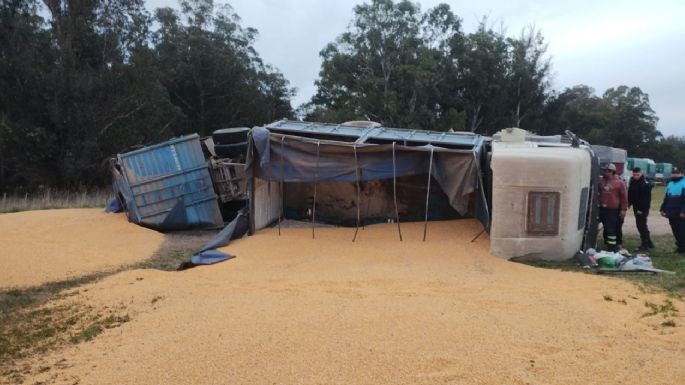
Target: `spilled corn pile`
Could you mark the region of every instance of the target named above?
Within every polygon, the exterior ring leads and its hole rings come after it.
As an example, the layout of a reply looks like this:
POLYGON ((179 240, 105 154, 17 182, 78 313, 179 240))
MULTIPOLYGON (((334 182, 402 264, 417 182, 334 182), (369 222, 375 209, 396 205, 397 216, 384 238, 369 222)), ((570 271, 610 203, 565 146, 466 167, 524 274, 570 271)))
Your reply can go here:
POLYGON ((34 286, 81 276, 144 260, 150 257, 164 241, 163 234, 128 223, 124 214, 104 214, 101 209, 60 209, 58 210, 30 211, 0 215, 0 289, 34 286))
POLYGON ((674 301, 665 315, 658 312, 668 300, 661 294, 646 294, 633 285, 617 279, 539 269, 498 259, 489 255, 487 234, 470 242, 483 228, 474 220, 429 223, 427 242, 421 242, 423 224, 402 224, 404 242, 399 241, 395 224, 367 226, 352 243, 353 228, 318 228, 314 240, 310 228, 301 228, 267 229, 235 242, 226 249, 238 257, 222 264, 179 272, 131 269, 86 286, 63 301, 77 300, 90 307, 118 306, 130 316, 130 321, 106 331, 93 340, 34 358, 35 366, 49 369, 32 373, 25 382, 108 384, 267 384, 616 384, 679 384, 685 376, 685 333, 682 302, 674 301), (674 326, 662 326, 666 315, 674 326))

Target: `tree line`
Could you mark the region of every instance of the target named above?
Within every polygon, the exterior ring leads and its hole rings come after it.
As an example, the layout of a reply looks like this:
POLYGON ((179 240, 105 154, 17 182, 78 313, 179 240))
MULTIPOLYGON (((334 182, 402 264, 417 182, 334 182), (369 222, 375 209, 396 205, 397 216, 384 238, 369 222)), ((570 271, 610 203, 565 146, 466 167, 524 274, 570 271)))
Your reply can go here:
POLYGON ((656 128, 658 119, 649 102, 649 96, 638 87, 616 86, 599 95, 590 87, 579 85, 560 91, 552 90, 550 83, 551 59, 547 52, 547 45, 541 33, 529 27, 514 37, 509 37, 500 29, 495 29, 484 18, 473 33, 463 32, 461 20, 445 3, 422 12, 419 5, 408 1, 375 0, 354 7, 354 17, 347 30, 321 51, 322 64, 315 97, 297 111, 308 119, 336 122, 347 120, 370 119, 392 126, 439 130, 469 131, 489 135, 506 127, 520 127, 542 135, 563 134, 567 129, 592 143, 627 149, 630 156, 651 158, 656 161, 681 162, 685 159, 685 137, 664 137, 656 128))
POLYGON ((19 188, 33 189, 41 185, 69 189, 106 184, 109 179, 107 161, 114 154, 134 145, 147 144, 192 132, 207 135, 217 129, 232 126, 251 126, 293 115, 290 100, 294 91, 281 73, 264 63, 254 48, 257 30, 242 27, 239 18, 228 5, 214 6, 211 0, 181 0, 180 9, 160 8, 151 13, 144 8, 144 0, 90 0, 86 1, 52 0, 1 0, 0 11, 0 192, 19 188))
POLYGON ((648 95, 636 87, 618 86, 598 95, 591 88, 580 85, 558 92, 550 87, 551 60, 542 33, 530 27, 512 38, 483 20, 474 32, 464 33, 461 20, 446 3, 424 11, 411 1, 373 0, 356 6, 348 29, 322 49, 316 95, 294 112, 290 102, 296 92, 282 74, 264 62, 254 48, 257 30, 245 27, 229 5, 215 5, 212 0, 180 0, 178 9, 164 8, 146 11, 143 0, 0 0, 0 192, 49 186, 65 189, 106 185, 109 178, 107 160, 113 155, 135 145, 147 144, 194 131, 204 136, 219 128, 257 125, 293 116, 324 122, 370 119, 388 126, 445 131, 468 131, 489 135, 505 127, 518 126, 543 135, 572 131, 591 142, 625 148, 633 156, 650 157, 658 161, 678 162, 685 154, 685 139, 674 137, 665 138, 656 130, 657 116, 650 106, 648 95))

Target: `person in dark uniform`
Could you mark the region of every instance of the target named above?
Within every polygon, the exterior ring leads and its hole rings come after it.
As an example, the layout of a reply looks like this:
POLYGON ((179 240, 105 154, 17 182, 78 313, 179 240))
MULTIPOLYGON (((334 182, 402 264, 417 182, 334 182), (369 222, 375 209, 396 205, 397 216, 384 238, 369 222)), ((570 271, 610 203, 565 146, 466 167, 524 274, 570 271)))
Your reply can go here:
POLYGON ((635 251, 644 251, 655 247, 651 240, 647 222, 651 204, 651 193, 653 185, 643 174, 639 167, 632 168, 632 176, 629 183, 628 192, 628 206, 633 208, 637 228, 640 234, 641 244, 635 251))
POLYGON ((672 169, 672 176, 666 188, 665 197, 660 209, 661 215, 668 218, 676 243, 677 248, 675 252, 685 254, 685 180, 682 171, 675 167, 672 169))
POLYGON ((600 213, 599 211, 600 220, 603 225, 603 234, 605 246, 608 251, 618 251, 617 236, 617 226, 619 218, 624 218, 628 205, 626 184, 616 176, 616 168, 614 164, 610 163, 602 167, 602 177, 599 184, 600 194, 600 213))

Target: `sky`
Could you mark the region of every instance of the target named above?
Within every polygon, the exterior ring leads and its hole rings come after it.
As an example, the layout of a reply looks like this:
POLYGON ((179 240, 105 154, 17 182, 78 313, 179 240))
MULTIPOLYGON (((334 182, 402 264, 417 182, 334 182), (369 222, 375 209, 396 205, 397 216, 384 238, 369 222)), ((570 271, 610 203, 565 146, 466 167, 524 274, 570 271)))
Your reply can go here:
MULTIPOLYGON (((440 3, 448 3, 453 12, 461 18, 465 34, 473 32, 484 15, 496 27, 504 26, 507 36, 518 36, 525 27, 533 26, 541 32, 548 44, 548 51, 552 64, 552 88, 561 91, 567 87, 582 84, 593 87, 600 96, 606 89, 620 85, 637 86, 650 96, 650 103, 659 118, 657 128, 665 135, 685 136, 685 20, 685 0, 614 0, 592 1, 585 0, 565 1, 532 0, 528 1, 506 0, 455 1, 443 0, 413 0, 420 4, 423 12, 440 3)), ((242 20, 242 26, 256 28, 259 32, 255 47, 264 61, 281 71, 298 91, 292 102, 294 107, 308 101, 316 90, 314 83, 318 76, 321 63, 319 53, 323 47, 345 31, 353 16, 353 7, 364 0, 233 0, 228 2, 242 20)), ((147 0, 149 10, 163 6, 177 7, 177 0, 147 0)))

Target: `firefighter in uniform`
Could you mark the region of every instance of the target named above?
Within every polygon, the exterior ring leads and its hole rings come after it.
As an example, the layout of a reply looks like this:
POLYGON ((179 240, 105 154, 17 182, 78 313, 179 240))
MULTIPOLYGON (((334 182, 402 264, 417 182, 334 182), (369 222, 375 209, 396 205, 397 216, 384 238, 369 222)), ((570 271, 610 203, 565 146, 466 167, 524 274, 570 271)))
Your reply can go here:
POLYGON ((617 238, 617 225, 620 219, 624 218, 626 213, 628 204, 626 184, 616 176, 616 168, 614 164, 610 163, 602 167, 602 177, 599 184, 600 190, 600 220, 603 225, 603 234, 605 246, 608 251, 618 251, 617 238))

